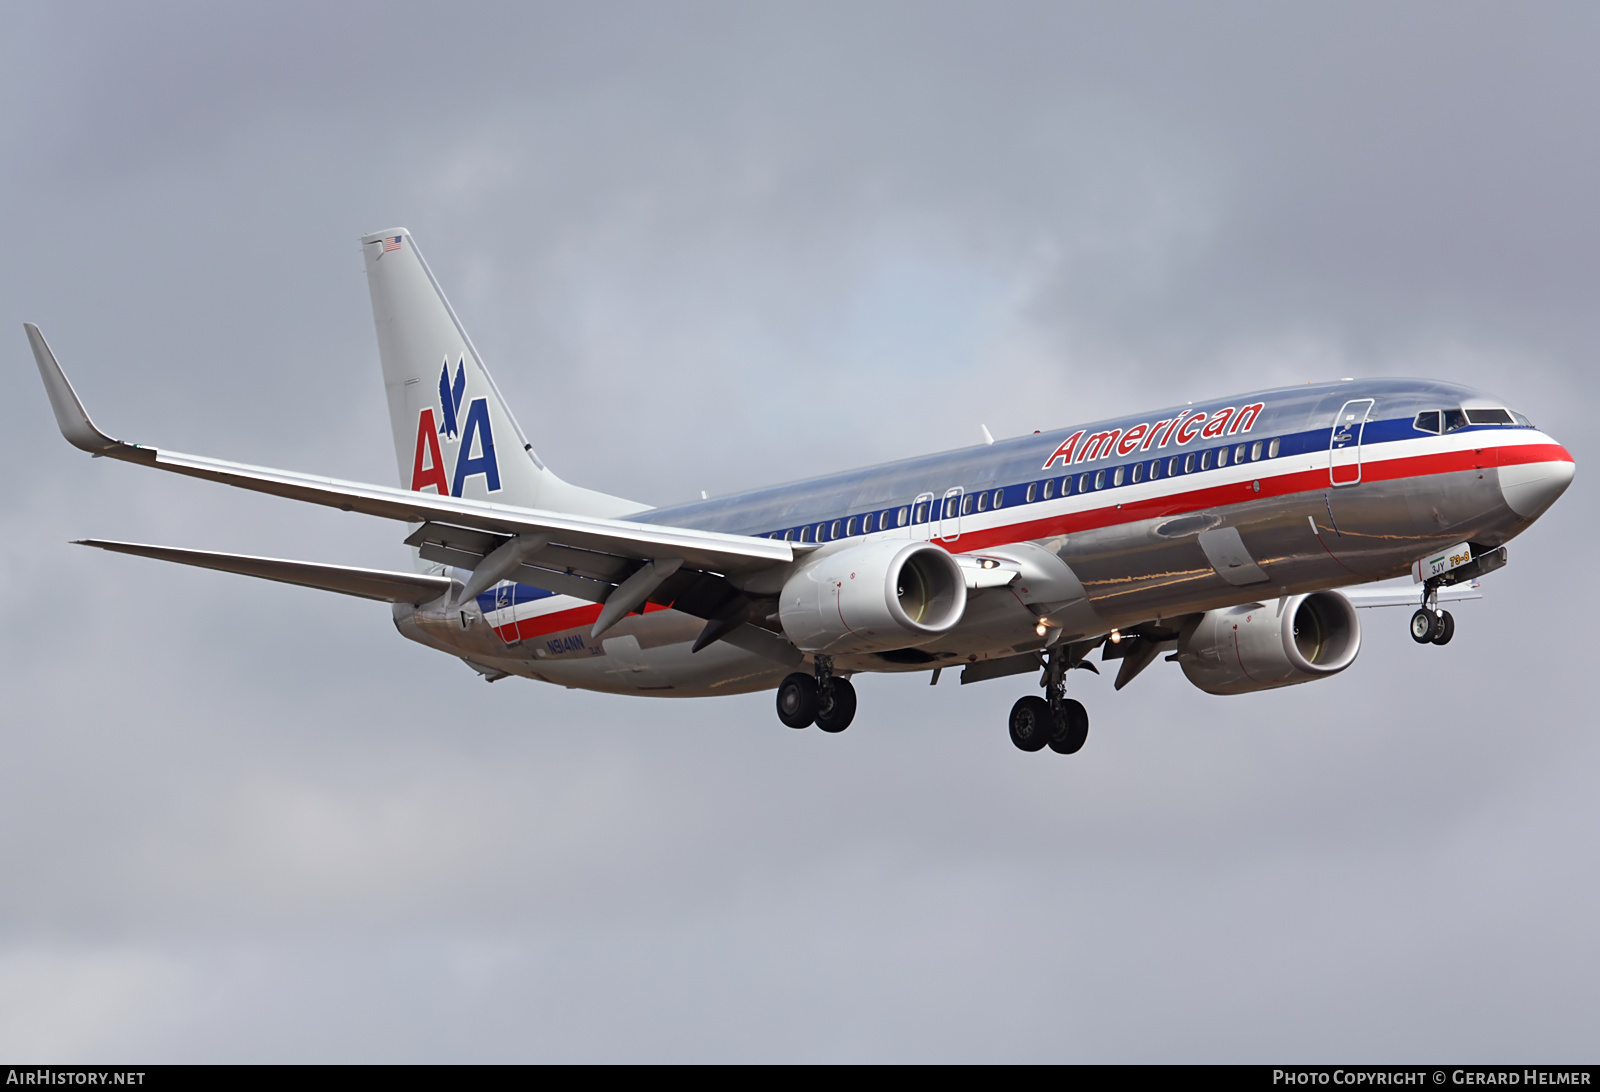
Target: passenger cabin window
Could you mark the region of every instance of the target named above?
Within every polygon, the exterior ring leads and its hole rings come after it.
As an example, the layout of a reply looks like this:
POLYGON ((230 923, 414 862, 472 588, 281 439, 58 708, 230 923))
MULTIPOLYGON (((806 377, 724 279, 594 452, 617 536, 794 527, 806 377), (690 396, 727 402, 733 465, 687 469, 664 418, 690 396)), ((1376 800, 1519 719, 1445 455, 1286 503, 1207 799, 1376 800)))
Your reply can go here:
POLYGON ((981 513, 987 510, 989 495, 987 492, 978 494, 977 499, 976 510, 981 513))
POLYGON ((1280 439, 1275 438, 1270 441, 1268 449, 1268 458, 1276 458, 1280 450, 1280 439))
POLYGON ((1200 460, 1200 469, 1205 470, 1210 469, 1211 465, 1212 451, 1206 451, 1201 453, 1200 460))
POLYGON ((1060 486, 1062 496, 1066 496, 1072 493, 1073 479, 1070 475, 1062 478, 1060 486))
POLYGON ((800 542, 805 543, 810 542, 811 529, 809 525, 800 529, 800 542))
POLYGON ((994 490, 992 501, 992 507, 997 510, 1003 507, 1004 495, 1004 488, 994 490))
POLYGON ((836 520, 832 524, 829 533, 829 539, 835 539, 841 537, 841 530, 842 526, 841 521, 836 520))
POLYGON ((1054 479, 1045 481, 1043 488, 1043 497, 1046 501, 1053 498, 1056 483, 1054 479))
POLYGON ((1025 503, 1033 503, 1037 499, 1038 483, 1030 483, 1027 487, 1025 494, 1025 503))
POLYGON ((897 525, 902 527, 907 525, 909 516, 908 507, 901 507, 898 511, 898 516, 897 525))
POLYGON ((1183 468, 1185 474, 1191 473, 1194 469, 1195 457, 1192 452, 1184 455, 1183 468))
POLYGON ((1233 460, 1236 465, 1245 461, 1246 445, 1240 443, 1234 450, 1233 460))
POLYGON ((915 505, 914 522, 919 524, 927 522, 928 516, 928 502, 922 502, 915 505))
POLYGON ((974 496, 970 492, 962 498, 961 505, 961 513, 964 515, 970 515, 973 510, 974 496))
POLYGON ((782 537, 784 541, 792 541, 794 533, 792 529, 783 531, 782 537))
POLYGON ((1256 461, 1260 459, 1262 454, 1262 441, 1256 441, 1251 445, 1250 457, 1251 461, 1256 461))
POLYGON ((1081 494, 1086 492, 1090 489, 1091 475, 1086 472, 1078 476, 1077 481, 1077 492, 1081 494))
POLYGON ((1414 428, 1420 431, 1436 434, 1440 433, 1440 411, 1425 411, 1417 414, 1414 420, 1414 428))
POLYGON ((1144 467, 1143 464, 1133 464, 1131 471, 1131 482, 1136 484, 1142 480, 1144 467))
POLYGON ((1160 478, 1161 461, 1158 459, 1150 461, 1149 468, 1149 475, 1152 481, 1160 478))
POLYGON ((1228 466, 1229 461, 1229 449, 1223 448, 1218 451, 1217 455, 1218 461, 1217 466, 1222 467, 1228 466))
POLYGON ((1112 477, 1112 486, 1119 486, 1123 484, 1125 468, 1120 466, 1114 469, 1112 477))
POLYGON ((874 528, 874 513, 867 513, 861 519, 861 530, 862 534, 869 534, 873 532, 874 528))
POLYGON ((1105 477, 1105 472, 1103 469, 1096 472, 1094 476, 1094 488, 1098 490, 1104 487, 1105 477))

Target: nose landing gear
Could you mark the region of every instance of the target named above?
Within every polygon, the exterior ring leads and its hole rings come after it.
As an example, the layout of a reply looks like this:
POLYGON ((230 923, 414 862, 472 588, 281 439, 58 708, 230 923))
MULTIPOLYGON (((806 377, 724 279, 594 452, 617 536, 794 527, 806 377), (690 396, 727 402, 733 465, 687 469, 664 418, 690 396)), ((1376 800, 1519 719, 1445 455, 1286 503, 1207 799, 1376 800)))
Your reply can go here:
POLYGON ((1449 643, 1455 633, 1455 624, 1451 612, 1422 608, 1413 613, 1410 624, 1410 632, 1413 640, 1420 644, 1428 644, 1443 645, 1449 643))
POLYGON ((1089 724, 1087 711, 1081 703, 1065 695, 1065 673, 1069 666, 1067 648, 1050 649, 1041 681, 1047 697, 1027 696, 1019 699, 1012 708, 1008 726, 1012 743, 1025 752, 1036 752, 1048 747, 1057 754, 1074 754, 1082 748, 1087 739, 1089 724))
POLYGON ((1422 606, 1411 616, 1409 629, 1413 640, 1420 644, 1444 645, 1449 643, 1455 633, 1455 624, 1451 612, 1438 609, 1438 585, 1430 580, 1424 587, 1422 606))

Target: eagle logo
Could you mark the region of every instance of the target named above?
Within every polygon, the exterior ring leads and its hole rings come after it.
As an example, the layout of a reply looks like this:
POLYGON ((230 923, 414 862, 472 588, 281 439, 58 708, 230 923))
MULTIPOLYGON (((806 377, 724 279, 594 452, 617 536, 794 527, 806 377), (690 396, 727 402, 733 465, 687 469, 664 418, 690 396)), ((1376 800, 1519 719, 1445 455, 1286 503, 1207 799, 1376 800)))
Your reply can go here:
POLYGON ((446 439, 455 440, 459 433, 458 416, 465 389, 464 356, 459 362, 453 385, 450 380, 447 357, 444 362, 439 381, 439 391, 442 414, 442 425, 441 432, 446 439))

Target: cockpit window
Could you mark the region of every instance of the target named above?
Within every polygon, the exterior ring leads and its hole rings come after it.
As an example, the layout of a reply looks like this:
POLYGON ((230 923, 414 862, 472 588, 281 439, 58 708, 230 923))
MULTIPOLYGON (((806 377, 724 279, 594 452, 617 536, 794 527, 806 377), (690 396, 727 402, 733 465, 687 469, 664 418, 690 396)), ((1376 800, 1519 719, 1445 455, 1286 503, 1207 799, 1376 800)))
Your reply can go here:
POLYGON ((1449 433, 1467 426, 1510 426, 1533 427, 1531 422, 1523 415, 1501 408, 1476 408, 1467 410, 1448 409, 1440 411, 1425 411, 1417 414, 1413 423, 1416 430, 1432 433, 1449 433))

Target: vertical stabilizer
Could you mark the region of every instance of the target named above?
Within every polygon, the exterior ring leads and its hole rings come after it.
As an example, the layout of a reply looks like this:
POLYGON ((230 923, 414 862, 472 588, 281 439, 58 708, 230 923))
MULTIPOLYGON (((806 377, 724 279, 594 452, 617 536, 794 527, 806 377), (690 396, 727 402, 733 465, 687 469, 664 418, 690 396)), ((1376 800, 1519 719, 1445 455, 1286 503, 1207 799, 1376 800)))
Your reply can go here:
POLYGON ((410 489, 560 512, 606 517, 622 516, 648 507, 568 484, 543 465, 521 430, 406 229, 396 228, 362 238, 362 243, 401 484, 410 489))

